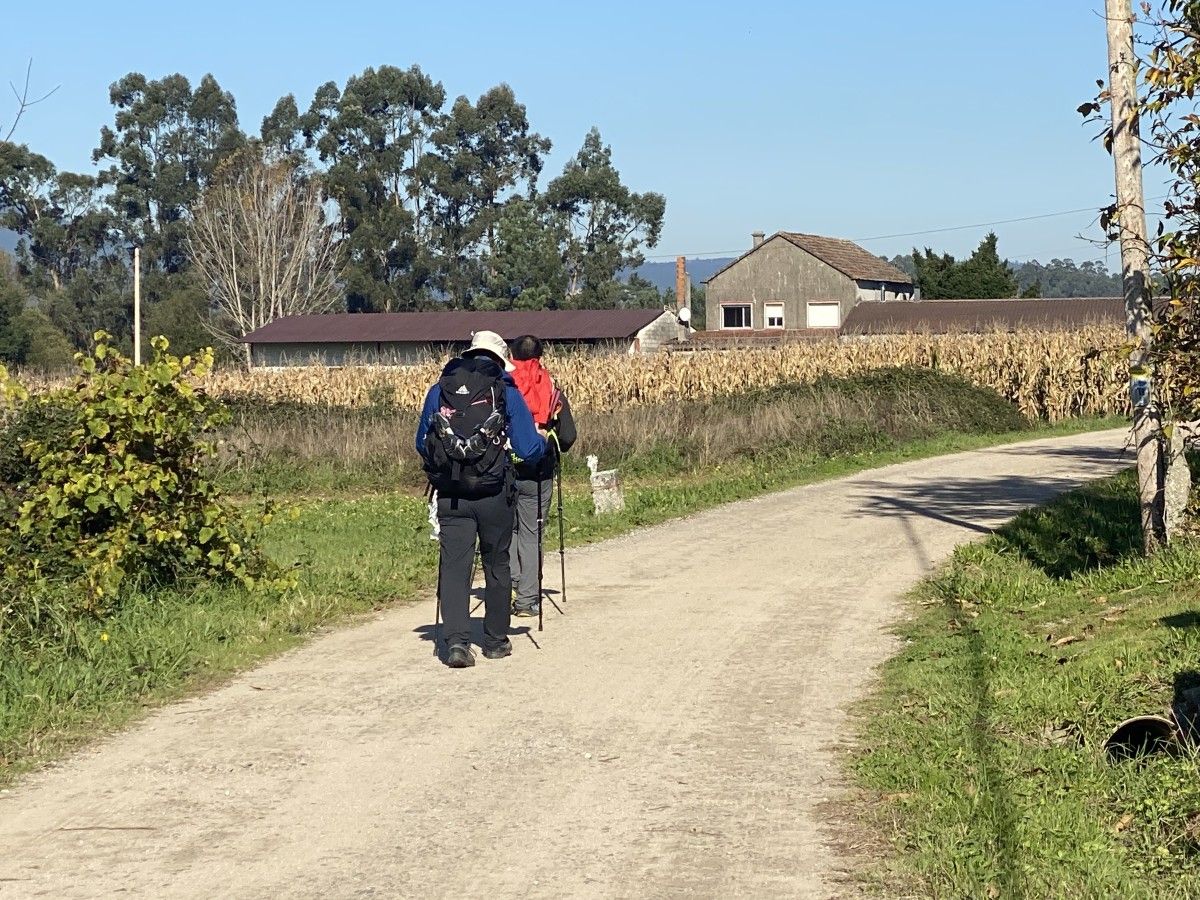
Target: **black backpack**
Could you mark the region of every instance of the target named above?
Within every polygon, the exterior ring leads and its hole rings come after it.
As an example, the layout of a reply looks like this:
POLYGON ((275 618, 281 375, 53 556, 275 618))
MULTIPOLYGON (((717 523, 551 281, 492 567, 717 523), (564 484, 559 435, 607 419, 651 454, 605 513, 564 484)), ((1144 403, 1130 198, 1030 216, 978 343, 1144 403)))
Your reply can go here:
POLYGON ((510 466, 509 454, 506 448, 506 385, 499 365, 488 358, 455 359, 447 365, 438 381, 439 406, 428 429, 425 442, 425 470, 431 485, 443 496, 473 499, 496 495, 505 488, 510 466))

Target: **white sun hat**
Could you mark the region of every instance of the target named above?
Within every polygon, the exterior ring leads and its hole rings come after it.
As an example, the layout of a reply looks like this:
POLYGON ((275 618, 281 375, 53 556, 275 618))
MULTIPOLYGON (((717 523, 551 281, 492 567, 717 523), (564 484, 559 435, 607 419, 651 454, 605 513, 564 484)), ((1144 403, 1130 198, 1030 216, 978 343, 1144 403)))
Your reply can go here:
POLYGON ((470 347, 463 353, 463 357, 483 353, 487 353, 497 359, 504 367, 505 371, 512 372, 515 368, 509 358, 509 352, 508 345, 500 335, 492 331, 483 330, 473 333, 470 347))

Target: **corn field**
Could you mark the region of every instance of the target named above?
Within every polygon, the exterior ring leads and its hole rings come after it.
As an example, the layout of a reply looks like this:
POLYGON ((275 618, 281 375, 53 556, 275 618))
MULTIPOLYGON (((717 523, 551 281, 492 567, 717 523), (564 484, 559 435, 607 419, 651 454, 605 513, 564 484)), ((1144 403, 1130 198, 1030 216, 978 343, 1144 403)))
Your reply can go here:
MULTIPOLYGON (((934 335, 911 334, 873 338, 644 356, 560 354, 546 362, 577 408, 604 412, 623 407, 728 397, 783 384, 808 383, 825 376, 846 376, 881 367, 908 366, 938 369, 990 388, 1017 405, 1028 416, 1052 422, 1076 416, 1120 414, 1127 408, 1126 359, 1118 351, 1125 339, 1121 329, 1099 326, 1072 331, 934 335)), ((411 367, 302 367, 267 370, 221 370, 209 376, 207 389, 219 396, 356 407, 389 402, 408 408, 418 408, 441 366, 439 361, 411 367)))

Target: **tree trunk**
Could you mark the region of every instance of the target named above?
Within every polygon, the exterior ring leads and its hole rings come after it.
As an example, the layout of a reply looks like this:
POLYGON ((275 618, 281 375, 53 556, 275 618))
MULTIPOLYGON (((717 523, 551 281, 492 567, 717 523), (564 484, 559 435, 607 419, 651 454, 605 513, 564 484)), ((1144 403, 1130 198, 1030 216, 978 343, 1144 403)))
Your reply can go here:
POLYGON ((1130 391, 1133 402, 1133 427, 1137 456, 1138 482, 1144 550, 1149 554, 1167 541, 1164 495, 1163 449, 1161 414, 1153 396, 1149 250, 1145 218, 1139 120, 1136 91, 1136 60, 1133 47, 1131 0, 1106 0, 1112 141, 1117 211, 1128 335, 1132 345, 1130 360, 1130 391))

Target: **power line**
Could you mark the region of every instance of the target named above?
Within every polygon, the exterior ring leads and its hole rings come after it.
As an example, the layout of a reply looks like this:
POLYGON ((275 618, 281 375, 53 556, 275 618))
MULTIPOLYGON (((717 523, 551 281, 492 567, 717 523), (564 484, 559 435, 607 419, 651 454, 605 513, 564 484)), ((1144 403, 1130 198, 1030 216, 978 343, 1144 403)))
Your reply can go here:
POLYGON ((665 259, 674 259, 679 256, 684 256, 688 258, 696 258, 704 256, 718 256, 731 254, 735 255, 739 255, 744 252, 746 248, 741 248, 737 249, 700 251, 664 254, 646 255, 646 260, 665 259))
MULTIPOLYGON (((878 240, 903 237, 907 237, 969 229, 1022 222, 1088 212, 1098 213, 1098 207, 1090 207, 1051 213, 1034 215, 974 224, 933 229, 922 231, 853 239, 857 242, 863 243, 878 240)), ((1147 203, 1165 199, 1167 195, 1157 197, 1148 198, 1143 202, 1147 203)), ((1147 213, 1153 217, 1155 213, 1147 213)))
POLYGON ((1098 212, 1096 207, 1083 208, 1014 218, 966 225, 945 227, 905 233, 900 233, 852 239, 856 242, 862 243, 880 240, 940 233, 1022 222, 1088 212, 1098 212))
MULTIPOLYGON (((904 233, 899 233, 852 239, 855 243, 864 243, 874 241, 957 231, 1057 217, 1088 212, 1097 213, 1100 209, 1095 206, 1074 209, 964 225, 950 226, 904 233)), ((697 251, 690 253, 681 253, 649 255, 646 259, 672 259, 678 256, 694 257, 744 253, 746 248, 728 250, 697 251)), ((1165 199, 1167 195, 1145 199, 1147 203, 1165 199)))

